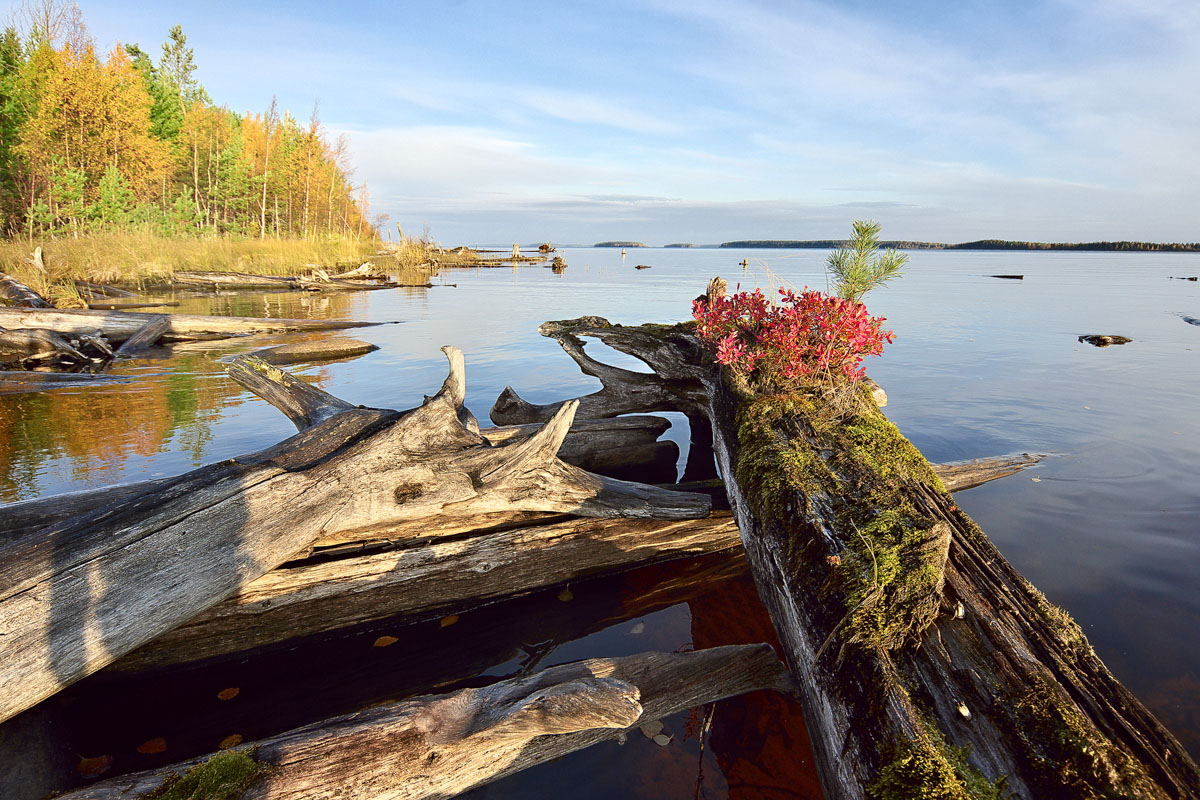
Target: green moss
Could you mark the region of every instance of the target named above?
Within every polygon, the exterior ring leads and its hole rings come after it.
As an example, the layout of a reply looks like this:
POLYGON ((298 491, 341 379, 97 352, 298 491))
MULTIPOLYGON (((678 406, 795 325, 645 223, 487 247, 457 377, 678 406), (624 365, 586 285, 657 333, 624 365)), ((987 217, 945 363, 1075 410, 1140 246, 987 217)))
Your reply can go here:
POLYGON ((813 451, 804 437, 789 436, 778 429, 779 423, 786 418, 795 417, 803 411, 801 398, 795 395, 772 395, 741 405, 737 416, 739 452, 736 473, 738 484, 754 504, 771 518, 779 519, 798 510, 806 511, 811 498, 829 491, 836 480, 818 454, 813 451), (807 508, 797 509, 792 506, 797 502, 803 503, 807 508))
POLYGON ((269 766, 254 759, 254 752, 242 749, 221 751, 202 763, 190 769, 182 775, 172 777, 156 790, 141 796, 141 800, 236 800, 251 784, 255 779, 268 770, 269 766))
POLYGON ((1056 686, 1041 678, 1036 678, 1028 690, 1013 704, 1018 734, 1026 755, 1034 765, 1034 774, 1042 778, 1032 788, 1046 792, 1068 793, 1073 798, 1112 798, 1138 795, 1136 789, 1145 779, 1140 767, 1134 764, 1105 738, 1094 731, 1071 701, 1056 686))
POLYGON ((875 800, 1000 800, 1008 796, 1005 779, 990 780, 967 762, 968 749, 949 746, 934 725, 926 728, 931 732, 928 741, 910 740, 895 748, 891 758, 868 788, 868 795, 875 800))
POLYGON ((917 639, 938 613, 949 527, 915 511, 911 501, 913 486, 924 485, 944 494, 944 488, 920 452, 880 413, 866 392, 853 390, 850 396, 832 396, 816 392, 755 395, 748 385, 733 384, 741 400, 737 413, 739 454, 736 469, 737 482, 761 515, 778 520, 813 511, 814 497, 829 505, 841 547, 827 556, 837 556, 836 576, 845 601, 842 642, 893 651, 917 639))

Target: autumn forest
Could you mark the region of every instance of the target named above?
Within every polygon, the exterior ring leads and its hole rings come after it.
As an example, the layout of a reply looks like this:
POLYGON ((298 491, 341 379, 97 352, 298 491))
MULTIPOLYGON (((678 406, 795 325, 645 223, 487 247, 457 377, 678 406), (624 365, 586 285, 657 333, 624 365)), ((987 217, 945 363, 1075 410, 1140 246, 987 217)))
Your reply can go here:
POLYGON ((371 219, 366 185, 353 186, 346 138, 329 141, 315 107, 305 123, 272 103, 265 111, 241 113, 213 101, 198 80, 195 57, 180 26, 171 28, 157 58, 136 44, 118 45, 109 53, 98 54, 76 6, 52 5, 66 14, 18 14, 0 37, 0 229, 6 237, 36 240, 129 232, 160 237, 219 237, 315 240, 375 238, 379 219, 371 219))

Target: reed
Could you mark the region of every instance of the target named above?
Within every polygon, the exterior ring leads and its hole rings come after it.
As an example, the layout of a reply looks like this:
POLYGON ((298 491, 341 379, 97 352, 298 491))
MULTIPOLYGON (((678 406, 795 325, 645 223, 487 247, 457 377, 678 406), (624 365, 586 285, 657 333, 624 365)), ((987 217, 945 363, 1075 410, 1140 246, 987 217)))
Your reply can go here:
POLYGON ((411 239, 397 245, 382 244, 377 240, 304 241, 291 239, 167 238, 135 233, 115 233, 31 242, 18 239, 0 240, 0 271, 8 273, 42 294, 55 294, 75 280, 115 284, 151 284, 169 281, 175 270, 232 271, 266 275, 293 275, 307 272, 314 267, 328 268, 344 265, 356 265, 368 260, 395 259, 386 268, 416 275, 427 260, 425 243, 411 239), (32 264, 31 256, 35 246, 43 247, 44 272, 32 264), (386 248, 387 256, 378 255, 386 248))

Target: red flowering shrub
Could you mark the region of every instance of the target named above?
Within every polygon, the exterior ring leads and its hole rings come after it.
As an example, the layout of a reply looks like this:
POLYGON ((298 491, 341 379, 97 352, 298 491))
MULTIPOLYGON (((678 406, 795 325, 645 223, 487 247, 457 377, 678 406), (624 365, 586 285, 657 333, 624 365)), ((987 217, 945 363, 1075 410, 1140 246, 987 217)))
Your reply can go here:
POLYGON ((698 320, 697 333, 715 348, 717 361, 768 383, 798 384, 808 382, 824 383, 832 387, 844 381, 856 382, 865 374, 861 364, 866 355, 882 355, 883 345, 893 341, 894 333, 881 327, 886 318, 869 316, 863 304, 806 288, 800 294, 780 288, 781 301, 772 304, 759 289, 718 298, 711 304, 702 299, 694 302, 693 315, 698 320))

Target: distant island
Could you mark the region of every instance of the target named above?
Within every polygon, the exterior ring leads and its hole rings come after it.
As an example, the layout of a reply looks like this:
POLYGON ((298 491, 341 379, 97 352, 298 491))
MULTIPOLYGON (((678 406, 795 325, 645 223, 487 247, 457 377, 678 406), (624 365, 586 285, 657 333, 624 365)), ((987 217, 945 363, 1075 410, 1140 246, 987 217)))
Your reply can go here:
POLYGON ((693 248, 696 246, 692 243, 672 243, 664 245, 664 248, 693 248))
POLYGON ((600 248, 605 247, 609 247, 613 248, 620 247, 628 248, 632 247, 637 248, 643 248, 648 246, 643 243, 630 241, 607 241, 594 244, 593 247, 600 248))
MULTIPOLYGON (((987 239, 955 244, 914 241, 884 241, 879 244, 885 248, 909 250, 1020 250, 1120 251, 1200 252, 1200 243, 1165 243, 1126 241, 1106 241, 1077 243, 1035 242, 987 239)), ((787 249, 827 249, 843 247, 848 243, 844 240, 744 240, 721 243, 718 247, 723 248, 754 249, 774 248, 787 249)))

